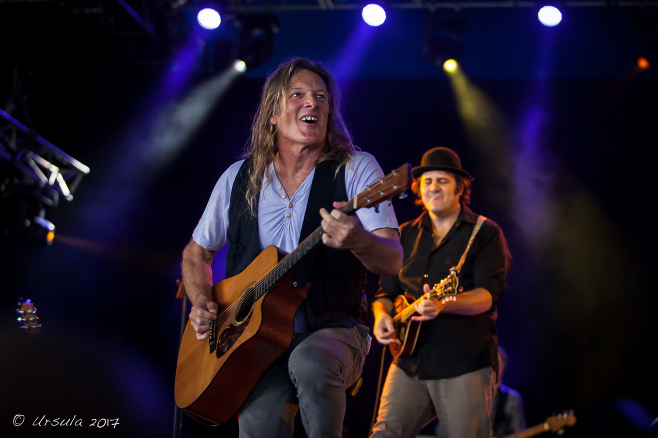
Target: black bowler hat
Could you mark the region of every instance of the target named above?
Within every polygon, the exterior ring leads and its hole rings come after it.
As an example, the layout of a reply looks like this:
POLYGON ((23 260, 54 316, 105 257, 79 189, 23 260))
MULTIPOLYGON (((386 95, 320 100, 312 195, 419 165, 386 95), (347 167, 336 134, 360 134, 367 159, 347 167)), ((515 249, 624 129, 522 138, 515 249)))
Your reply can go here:
POLYGON ((471 175, 462 168, 460 159, 456 152, 451 149, 444 147, 435 147, 424 153, 421 161, 421 165, 412 169, 412 177, 415 179, 427 171, 436 170, 448 171, 466 178, 472 179, 471 175))

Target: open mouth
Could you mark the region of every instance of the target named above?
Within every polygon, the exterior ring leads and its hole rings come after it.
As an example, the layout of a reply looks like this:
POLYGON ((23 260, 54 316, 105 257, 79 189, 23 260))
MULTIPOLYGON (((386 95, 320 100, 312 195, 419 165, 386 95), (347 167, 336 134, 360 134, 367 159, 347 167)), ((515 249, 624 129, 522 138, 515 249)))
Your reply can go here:
POLYGON ((303 116, 300 120, 303 122, 311 124, 317 123, 318 120, 317 117, 313 116, 303 116))

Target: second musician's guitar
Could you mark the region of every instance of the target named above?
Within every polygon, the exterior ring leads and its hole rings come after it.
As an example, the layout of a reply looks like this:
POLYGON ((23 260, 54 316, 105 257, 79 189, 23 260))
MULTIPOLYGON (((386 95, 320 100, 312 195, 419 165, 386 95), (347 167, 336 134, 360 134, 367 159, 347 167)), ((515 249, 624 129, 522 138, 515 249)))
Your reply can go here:
POLYGON ((422 321, 414 321, 410 318, 415 315, 416 311, 413 304, 418 303, 425 297, 431 299, 440 300, 448 296, 455 295, 458 293, 459 285, 459 280, 456 270, 451 270, 451 273, 439 283, 434 285, 433 289, 429 293, 422 296, 414 301, 414 297, 406 295, 399 295, 395 301, 395 314, 393 321, 400 344, 393 343, 389 345, 389 349, 394 357, 409 357, 412 353, 415 347, 418 337, 422 321))
MULTIPOLYGON (((252 263, 241 273, 217 283, 212 288, 213 301, 219 305, 218 317, 211 326, 210 338, 206 341, 197 341, 195 332, 188 320, 183 335, 179 351, 175 382, 175 397, 178 407, 216 424, 227 422, 237 411, 269 365, 287 349, 293 337, 293 321, 295 312, 305 297, 309 284, 304 288, 292 288, 290 277, 291 271, 301 259, 322 241, 323 229, 319 227, 305 239, 295 250, 281 258, 277 248, 273 246, 264 249, 252 263)), ((373 207, 405 191, 411 183, 410 164, 405 164, 348 201, 340 210, 351 215, 361 208, 373 207)))

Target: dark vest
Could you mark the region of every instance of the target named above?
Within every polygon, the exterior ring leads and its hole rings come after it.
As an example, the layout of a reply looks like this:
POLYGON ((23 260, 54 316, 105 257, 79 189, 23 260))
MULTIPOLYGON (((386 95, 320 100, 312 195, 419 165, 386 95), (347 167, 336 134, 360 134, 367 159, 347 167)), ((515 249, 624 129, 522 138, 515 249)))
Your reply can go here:
MULTIPOLYGON (((367 307, 365 294, 366 270, 360 261, 349 251, 330 248, 321 243, 293 268, 291 278, 291 287, 304 287, 306 283, 310 283, 306 301, 306 314, 308 322, 314 329, 332 326, 352 326, 358 323, 364 324, 367 307)), ((238 173, 232 188, 229 212, 229 225, 226 267, 226 277, 232 277, 243 271, 261 252, 257 218, 249 213, 246 198, 246 188, 248 180, 249 160, 245 160, 238 173)), ((336 173, 339 162, 327 161, 317 165, 299 240, 301 242, 316 229, 320 226, 321 218, 319 211, 321 207, 331 211, 333 201, 348 201, 345 184, 345 166, 341 166, 336 173)))

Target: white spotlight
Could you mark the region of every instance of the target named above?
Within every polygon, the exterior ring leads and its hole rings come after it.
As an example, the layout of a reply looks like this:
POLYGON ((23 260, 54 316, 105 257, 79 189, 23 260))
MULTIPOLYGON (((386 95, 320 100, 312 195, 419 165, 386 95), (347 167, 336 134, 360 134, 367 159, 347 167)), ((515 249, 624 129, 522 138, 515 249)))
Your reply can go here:
POLYGON ((243 73, 246 71, 247 67, 245 61, 238 59, 234 61, 233 67, 235 71, 239 73, 243 73))
POLYGON ((197 20, 200 26, 204 28, 209 30, 216 29, 221 23, 221 19, 220 15, 216 10, 209 8, 204 8, 198 12, 197 16, 197 20))
POLYGON ((551 27, 555 26, 561 22, 562 18, 562 14, 559 9, 553 6, 544 6, 539 10, 538 15, 538 19, 544 26, 551 27))
POLYGON ((386 18, 386 13, 384 9, 380 5, 374 4, 367 4, 362 10, 362 17, 365 22, 369 25, 374 27, 379 26, 385 22, 386 18))

